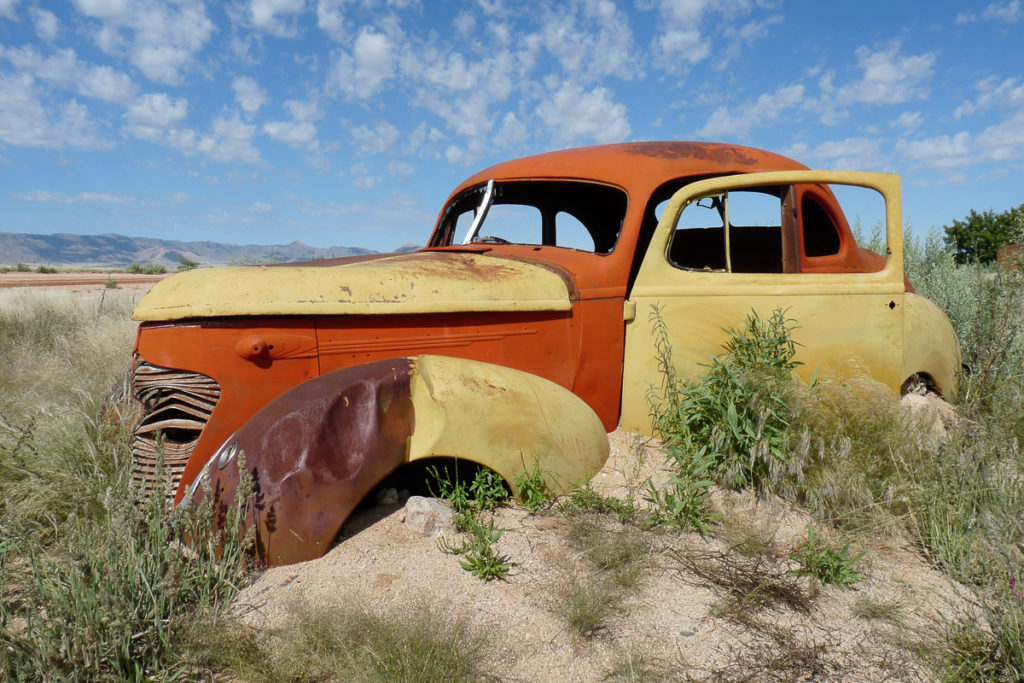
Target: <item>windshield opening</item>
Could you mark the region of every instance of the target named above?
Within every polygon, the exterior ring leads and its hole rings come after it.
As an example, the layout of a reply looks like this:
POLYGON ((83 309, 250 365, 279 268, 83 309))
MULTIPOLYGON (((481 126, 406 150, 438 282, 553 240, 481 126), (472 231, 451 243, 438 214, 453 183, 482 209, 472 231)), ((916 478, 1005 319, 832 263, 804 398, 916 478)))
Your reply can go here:
POLYGON ((562 247, 597 253, 611 253, 620 235, 628 200, 622 190, 604 185, 575 181, 516 181, 492 184, 488 201, 488 183, 471 188, 457 196, 446 209, 431 246, 448 246, 461 243, 520 244, 562 247))

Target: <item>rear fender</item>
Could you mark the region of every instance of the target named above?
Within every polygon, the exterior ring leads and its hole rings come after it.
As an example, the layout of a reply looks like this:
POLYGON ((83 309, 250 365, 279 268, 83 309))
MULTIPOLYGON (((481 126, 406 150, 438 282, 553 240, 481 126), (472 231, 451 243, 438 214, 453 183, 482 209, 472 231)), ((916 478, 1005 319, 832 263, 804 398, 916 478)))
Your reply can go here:
POLYGON ((254 486, 245 516, 244 531, 253 528, 258 558, 270 565, 288 564, 323 556, 356 504, 385 476, 406 462, 436 457, 459 458, 487 466, 512 484, 520 472, 537 464, 553 492, 563 491, 595 474, 608 456, 608 438, 598 417, 581 399, 559 385, 521 371, 471 360, 426 355, 373 362, 328 373, 287 391, 256 413, 216 451, 183 499, 198 505, 210 494, 219 517, 235 499, 239 480, 238 462, 243 459, 254 486))

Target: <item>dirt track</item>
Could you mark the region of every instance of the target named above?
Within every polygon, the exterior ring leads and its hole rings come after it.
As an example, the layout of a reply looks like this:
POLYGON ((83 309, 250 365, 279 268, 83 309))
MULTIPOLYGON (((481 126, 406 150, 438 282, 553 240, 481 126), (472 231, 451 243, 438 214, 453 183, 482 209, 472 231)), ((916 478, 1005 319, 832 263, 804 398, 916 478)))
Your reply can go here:
POLYGON ((120 289, 148 289, 155 283, 169 276, 172 273, 155 275, 118 272, 98 273, 94 272, 46 274, 23 272, 0 273, 0 288, 29 287, 52 287, 73 290, 103 289, 110 278, 116 281, 120 289))

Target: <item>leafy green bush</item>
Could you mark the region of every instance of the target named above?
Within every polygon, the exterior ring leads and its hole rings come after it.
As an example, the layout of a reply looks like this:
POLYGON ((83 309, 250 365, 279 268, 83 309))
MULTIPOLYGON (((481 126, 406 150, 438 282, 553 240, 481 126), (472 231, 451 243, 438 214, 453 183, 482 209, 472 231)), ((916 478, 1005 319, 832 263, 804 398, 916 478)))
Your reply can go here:
POLYGON ((864 557, 863 552, 853 556, 849 555, 849 543, 839 551, 822 543, 820 539, 814 532, 813 527, 808 525, 808 539, 792 552, 789 557, 800 564, 800 569, 793 571, 796 576, 811 576, 818 579, 823 584, 830 584, 844 589, 862 578, 852 567, 864 557))
MULTIPOLYGON (((675 381, 674 373, 667 374, 663 397, 652 396, 655 412, 655 429, 666 441, 668 447, 680 446, 701 462, 697 465, 686 464, 737 487, 760 486, 768 482, 771 470, 786 460, 785 433, 793 417, 788 398, 794 370, 800 363, 795 360, 796 346, 791 337, 793 323, 781 309, 776 309, 765 321, 755 310, 748 315, 742 326, 725 330, 728 337, 722 354, 713 358, 705 374, 695 381, 675 381)), ((650 316, 654 325, 661 368, 671 367, 667 329, 656 308, 650 316)))
POLYGON ((533 467, 528 469, 523 461, 523 471, 517 476, 514 484, 516 495, 521 505, 532 513, 538 512, 545 508, 550 501, 550 497, 544 475, 540 468, 539 459, 535 459, 533 467))
POLYGON ((438 488, 438 497, 447 500, 455 513, 454 524, 458 531, 465 533, 468 537, 460 543, 453 544, 443 539, 439 543, 441 549, 447 553, 464 555, 465 559, 460 561, 461 566, 483 581, 506 578, 511 565, 507 557, 498 553, 494 547, 503 534, 505 529, 495 528, 493 517, 485 524, 482 517, 483 513, 491 511, 508 501, 508 493, 503 481, 497 474, 485 467, 477 467, 471 484, 467 484, 459 478, 457 463, 454 472, 433 466, 426 469, 438 488))

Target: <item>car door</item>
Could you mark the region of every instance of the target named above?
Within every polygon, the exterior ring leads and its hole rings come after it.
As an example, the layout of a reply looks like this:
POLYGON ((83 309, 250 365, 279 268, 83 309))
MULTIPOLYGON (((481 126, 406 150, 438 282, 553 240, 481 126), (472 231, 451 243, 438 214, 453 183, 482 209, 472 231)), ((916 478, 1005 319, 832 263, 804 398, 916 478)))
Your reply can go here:
POLYGON ((739 326, 752 309, 766 319, 775 308, 783 308, 797 327, 793 334, 804 380, 818 369, 821 376, 846 377, 867 375, 898 391, 900 386, 904 288, 899 178, 895 175, 853 172, 788 171, 721 177, 690 183, 675 193, 665 207, 626 304, 626 333, 621 424, 626 428, 646 432, 651 430, 649 392, 661 388, 652 315, 656 309, 666 325, 677 377, 698 377, 711 356, 721 352, 726 335, 722 328, 739 326), (858 248, 843 218, 834 240, 822 239, 822 211, 811 212, 800 200, 809 186, 819 188, 817 195, 830 197, 832 213, 842 216, 827 185, 870 188, 883 200, 888 252, 884 259, 858 248))

